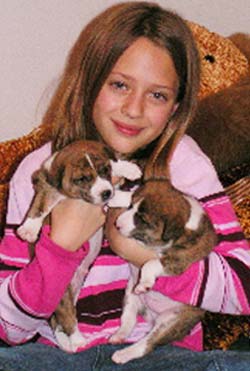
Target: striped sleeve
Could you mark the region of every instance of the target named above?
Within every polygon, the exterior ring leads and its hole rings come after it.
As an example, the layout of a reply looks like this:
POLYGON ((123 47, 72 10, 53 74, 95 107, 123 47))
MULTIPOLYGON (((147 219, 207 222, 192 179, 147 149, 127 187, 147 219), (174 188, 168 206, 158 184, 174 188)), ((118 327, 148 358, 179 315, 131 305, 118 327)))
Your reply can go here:
POLYGON ((88 251, 88 243, 76 252, 72 253, 65 250, 55 244, 50 240, 48 232, 48 227, 44 227, 39 241, 36 246, 36 255, 32 261, 27 264, 25 253, 17 250, 25 251, 24 243, 9 231, 2 240, 0 246, 0 337, 5 341, 11 344, 22 343, 33 337, 37 333, 41 331, 41 328, 46 327, 46 321, 55 310, 67 287, 71 280, 76 269, 88 251))
POLYGON ((209 216, 213 224, 218 236, 218 243, 208 257, 191 265, 183 274, 173 277, 163 277, 159 278, 155 285, 154 289, 169 296, 175 300, 199 306, 209 311, 233 314, 250 314, 250 291, 247 284, 250 280, 250 250, 248 241, 245 238, 228 196, 222 192, 200 200, 202 205, 209 216))

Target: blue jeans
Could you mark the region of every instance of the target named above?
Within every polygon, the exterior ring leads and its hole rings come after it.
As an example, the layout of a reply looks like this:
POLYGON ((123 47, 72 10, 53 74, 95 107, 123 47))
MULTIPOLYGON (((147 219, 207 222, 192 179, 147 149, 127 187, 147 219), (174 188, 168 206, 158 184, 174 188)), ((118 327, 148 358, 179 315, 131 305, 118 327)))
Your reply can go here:
POLYGON ((199 353, 168 345, 159 346, 151 353, 139 359, 131 361, 124 365, 117 365, 112 362, 111 356, 115 350, 124 346, 101 345, 76 354, 68 354, 56 348, 40 344, 35 343, 12 347, 0 347, 0 370, 3 371, 106 371, 133 371, 137 370, 150 371, 215 371, 243 371, 250 370, 250 352, 244 351, 229 351, 225 352, 221 351, 212 351, 199 353))

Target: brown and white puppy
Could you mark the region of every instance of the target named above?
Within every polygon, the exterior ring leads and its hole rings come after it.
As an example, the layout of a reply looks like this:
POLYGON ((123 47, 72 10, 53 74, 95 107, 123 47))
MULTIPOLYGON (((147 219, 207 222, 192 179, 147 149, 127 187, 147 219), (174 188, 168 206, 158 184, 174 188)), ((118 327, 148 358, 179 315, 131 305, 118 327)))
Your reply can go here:
POLYGON ((114 353, 112 358, 115 363, 125 363, 133 359, 141 357, 151 351, 158 344, 167 343, 182 339, 204 315, 202 309, 176 302, 158 293, 161 298, 162 306, 153 312, 146 304, 148 299, 153 292, 149 291, 153 286, 157 277, 162 276, 174 276, 182 273, 194 262, 203 258, 212 250, 216 243, 216 235, 209 219, 196 199, 177 190, 166 180, 150 180, 135 191, 132 197, 132 201, 128 209, 120 214, 117 219, 116 225, 122 235, 136 240, 142 243, 144 247, 156 251, 158 259, 153 259, 144 264, 140 271, 135 267, 131 265, 131 276, 126 291, 123 312, 121 319, 121 326, 115 334, 110 338, 110 342, 114 344, 123 342, 132 331, 136 323, 137 313, 142 313, 150 320, 152 327, 148 334, 138 342, 114 353))
MULTIPOLYGON (((35 192, 34 198, 25 220, 22 225, 18 228, 17 232, 22 239, 32 243, 36 240, 44 220, 58 202, 66 198, 74 198, 98 205, 106 205, 115 193, 115 189, 111 181, 112 176, 122 177, 133 180, 141 177, 141 171, 138 166, 127 161, 120 160, 116 161, 111 159, 111 153, 105 145, 94 141, 78 141, 70 144, 61 150, 52 155, 33 176, 33 181, 35 192)), ((102 238, 102 228, 90 238, 90 247, 89 252, 75 273, 71 283, 62 300, 52 317, 50 323, 59 346, 66 351, 76 351, 77 348, 86 344, 86 340, 79 331, 77 324, 75 304, 85 276, 91 263, 92 263, 98 254, 101 246, 102 238)))

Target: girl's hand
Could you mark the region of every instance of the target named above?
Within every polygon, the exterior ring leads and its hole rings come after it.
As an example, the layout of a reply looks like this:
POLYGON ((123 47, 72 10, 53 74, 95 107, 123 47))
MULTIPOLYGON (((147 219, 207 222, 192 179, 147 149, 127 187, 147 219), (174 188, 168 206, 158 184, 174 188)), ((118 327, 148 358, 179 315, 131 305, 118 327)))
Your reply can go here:
POLYGON ((111 249, 118 255, 122 258, 135 265, 138 267, 140 267, 144 264, 151 259, 157 258, 157 256, 154 252, 149 250, 144 247, 139 243, 133 239, 122 236, 119 232, 115 226, 115 222, 118 216, 125 209, 109 208, 107 215, 107 219, 105 227, 106 234, 108 241, 109 239, 111 249))
POLYGON ((51 228, 50 237, 55 243, 67 250, 71 251, 75 251, 82 246, 82 244, 90 238, 105 222, 105 215, 100 206, 93 205, 82 200, 76 199, 65 199, 58 204, 52 211, 51 216, 51 228))

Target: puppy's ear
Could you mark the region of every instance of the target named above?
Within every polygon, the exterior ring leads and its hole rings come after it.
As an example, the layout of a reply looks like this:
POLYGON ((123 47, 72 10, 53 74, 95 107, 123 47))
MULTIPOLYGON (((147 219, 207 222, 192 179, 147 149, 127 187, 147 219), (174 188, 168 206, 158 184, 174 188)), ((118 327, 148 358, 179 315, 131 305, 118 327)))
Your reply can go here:
POLYGON ((165 219, 164 221, 164 225, 162 235, 161 237, 164 242, 168 242, 171 240, 172 240, 176 241, 184 232, 184 228, 179 222, 178 224, 178 220, 171 220, 165 219))
POLYGON ((34 189, 37 191, 43 186, 43 184, 47 182, 46 176, 44 171, 42 170, 44 169, 38 169, 40 170, 36 170, 32 175, 32 181, 34 189))
POLYGON ((49 184, 57 189, 61 189, 62 187, 62 183, 65 171, 65 166, 62 164, 56 167, 52 167, 50 171, 47 171, 46 175, 47 177, 47 181, 49 184))

